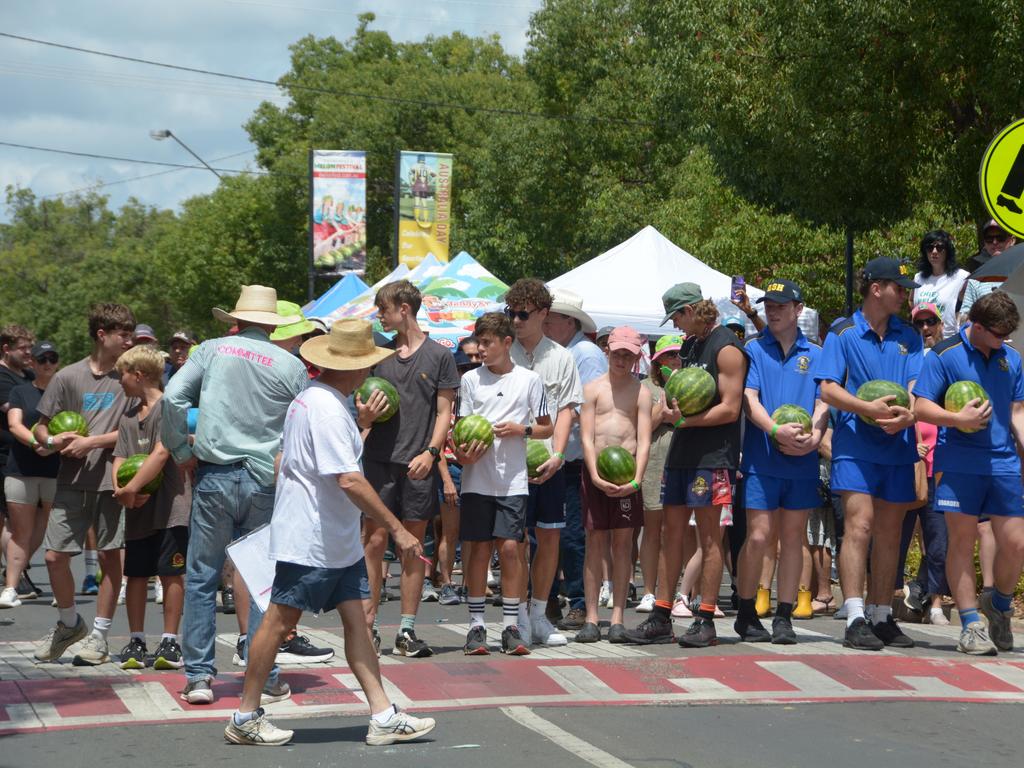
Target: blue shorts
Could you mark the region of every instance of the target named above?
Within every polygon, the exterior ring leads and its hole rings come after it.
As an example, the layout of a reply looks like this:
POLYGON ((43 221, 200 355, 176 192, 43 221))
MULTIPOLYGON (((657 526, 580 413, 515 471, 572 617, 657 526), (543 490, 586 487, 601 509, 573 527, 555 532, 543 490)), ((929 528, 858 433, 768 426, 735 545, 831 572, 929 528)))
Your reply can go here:
MULTIPOLYGON (((447 466, 450 476, 456 489, 456 506, 460 505, 462 467, 456 464, 448 463, 447 466)), ((445 504, 443 484, 440 479, 439 474, 438 493, 439 502, 442 506, 445 504)))
POLYGON ((340 604, 347 601, 369 599, 370 590, 364 558, 346 568, 324 568, 277 561, 270 602, 316 613, 333 610, 340 604))
POLYGON ((682 506, 692 508, 697 508, 733 504, 733 490, 736 480, 736 471, 729 469, 682 469, 666 468, 664 475, 662 501, 663 506, 682 506))
POLYGON ((1024 515, 1024 500, 1020 475, 979 475, 963 473, 942 472, 937 474, 934 510, 944 512, 955 512, 982 517, 981 521, 992 516, 1015 517, 1024 515))
POLYGON ((831 471, 831 488, 834 493, 848 492, 863 493, 890 503, 912 503, 916 501, 914 464, 897 465, 881 464, 854 459, 833 459, 831 471))
POLYGON ((745 507, 749 509, 770 511, 781 508, 788 510, 808 510, 818 508, 821 504, 821 498, 818 487, 818 477, 803 479, 785 479, 762 474, 746 474, 744 478, 745 482, 745 507))
POLYGON ((526 515, 526 528, 532 528, 537 527, 545 529, 561 529, 565 527, 566 476, 564 468, 557 471, 548 481, 540 485, 534 484, 529 484, 529 494, 526 515))

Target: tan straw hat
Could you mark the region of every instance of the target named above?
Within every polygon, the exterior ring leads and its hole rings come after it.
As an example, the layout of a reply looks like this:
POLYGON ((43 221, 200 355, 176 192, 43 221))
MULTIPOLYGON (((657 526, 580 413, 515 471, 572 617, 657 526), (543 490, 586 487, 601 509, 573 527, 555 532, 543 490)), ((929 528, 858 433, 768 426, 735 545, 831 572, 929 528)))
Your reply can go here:
POLYGON ((215 319, 225 323, 246 322, 272 326, 281 326, 299 322, 303 319, 301 314, 283 316, 278 313, 276 289, 270 287, 255 285, 243 285, 234 309, 230 312, 219 308, 213 308, 212 313, 215 319))
POLYGON ((306 341, 300 348, 300 355, 314 366, 323 370, 345 371, 369 368, 394 354, 394 351, 375 346, 371 324, 367 321, 353 318, 335 320, 329 334, 315 337, 306 341))
POLYGON ((549 311, 571 317, 579 321, 581 325, 581 330, 585 333, 593 333, 596 329, 596 323, 583 309, 583 298, 569 290, 556 288, 552 292, 552 304, 549 311))

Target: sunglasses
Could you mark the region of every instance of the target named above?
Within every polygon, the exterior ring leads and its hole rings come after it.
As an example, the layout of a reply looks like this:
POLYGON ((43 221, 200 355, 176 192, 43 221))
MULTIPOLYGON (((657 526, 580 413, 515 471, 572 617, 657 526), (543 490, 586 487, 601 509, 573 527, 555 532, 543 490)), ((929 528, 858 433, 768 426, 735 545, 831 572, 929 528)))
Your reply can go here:
POLYGON ((930 317, 926 318, 917 319, 913 321, 914 326, 919 329, 926 327, 934 327, 941 321, 935 317, 930 317))
POLYGON ((997 243, 1004 242, 1009 239, 1009 235, 995 235, 993 236, 985 236, 983 240, 987 244, 993 244, 997 243))
POLYGON ((53 364, 57 364, 59 359, 56 354, 45 354, 41 356, 34 359, 40 363, 53 364))
POLYGON ((507 316, 512 319, 517 319, 524 322, 528 320, 533 313, 538 310, 513 310, 507 306, 504 311, 507 316))
POLYGON ((945 252, 946 248, 945 244, 941 243, 934 243, 924 246, 924 252, 928 253, 934 250, 941 252, 945 252))
POLYGON ((980 323, 977 324, 983 327, 989 333, 998 340, 1003 341, 1007 340, 1011 336, 1012 332, 999 332, 992 328, 980 323))

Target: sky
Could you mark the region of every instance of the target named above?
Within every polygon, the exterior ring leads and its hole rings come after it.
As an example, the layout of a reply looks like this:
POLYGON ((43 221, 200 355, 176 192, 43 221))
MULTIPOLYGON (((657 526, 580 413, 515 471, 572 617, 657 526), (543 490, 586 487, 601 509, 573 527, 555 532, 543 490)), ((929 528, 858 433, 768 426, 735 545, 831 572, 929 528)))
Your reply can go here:
MULTIPOLYGON (((275 81, 290 69, 289 44, 309 34, 346 40, 355 32, 359 14, 370 10, 378 15, 371 28, 386 31, 396 40, 409 41, 461 31, 472 36, 498 34, 507 51, 520 56, 525 48, 530 15, 540 7, 543 0, 430 0, 394 0, 351 2, 329 0, 0 0, 0 32, 122 55, 275 81)), ((234 169, 253 168, 254 148, 242 127, 262 100, 285 104, 276 88, 106 58, 0 37, 0 92, 4 104, 0 141, 88 153, 172 163, 196 163, 184 148, 171 139, 156 141, 149 137, 150 130, 168 129, 211 166, 234 169)), ((103 183, 110 185, 99 190, 116 210, 130 197, 155 207, 178 209, 182 200, 214 190, 218 179, 207 170, 181 170, 169 173, 158 167, 0 146, 0 186, 30 188, 38 197, 55 196, 103 183)), ((4 207, 0 220, 9 219, 4 207)))

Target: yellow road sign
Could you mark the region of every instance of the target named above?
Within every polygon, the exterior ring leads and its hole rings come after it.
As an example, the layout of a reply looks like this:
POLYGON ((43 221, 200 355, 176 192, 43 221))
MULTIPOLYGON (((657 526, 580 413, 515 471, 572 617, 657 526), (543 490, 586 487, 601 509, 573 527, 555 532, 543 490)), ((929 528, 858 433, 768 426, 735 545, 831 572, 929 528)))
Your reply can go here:
POLYGON ((979 175, 980 190, 986 208, 991 216, 1007 231, 1020 238, 1024 238, 1024 118, 1005 127, 992 141, 983 155, 979 175))

